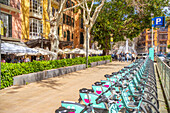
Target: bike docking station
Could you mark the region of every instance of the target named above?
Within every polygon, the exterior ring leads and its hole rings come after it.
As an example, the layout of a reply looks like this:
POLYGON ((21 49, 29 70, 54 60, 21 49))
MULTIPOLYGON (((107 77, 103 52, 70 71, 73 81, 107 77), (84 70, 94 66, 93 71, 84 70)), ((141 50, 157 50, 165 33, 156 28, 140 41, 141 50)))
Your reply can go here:
POLYGON ((137 59, 136 61, 120 70, 118 72, 114 72, 111 74, 107 74, 103 76, 107 79, 98 81, 93 84, 92 85, 92 89, 83 88, 79 90, 79 98, 77 102, 66 101, 62 101, 61 103, 61 107, 57 108, 55 112, 56 113, 118 113, 122 112, 129 113, 159 113, 159 106, 157 88, 156 79, 154 71, 154 64, 150 57, 145 58, 147 59, 137 59), (82 103, 84 104, 79 104, 82 103))

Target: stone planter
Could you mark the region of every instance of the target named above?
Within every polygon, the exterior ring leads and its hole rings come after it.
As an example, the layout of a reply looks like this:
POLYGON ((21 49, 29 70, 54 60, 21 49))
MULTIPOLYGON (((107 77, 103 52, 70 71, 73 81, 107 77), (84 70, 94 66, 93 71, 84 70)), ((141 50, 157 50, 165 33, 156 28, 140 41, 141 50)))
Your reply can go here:
POLYGON ((24 85, 28 83, 40 81, 45 79, 54 77, 69 73, 74 72, 80 70, 82 70, 86 68, 86 65, 84 64, 80 64, 82 65, 77 65, 66 67, 59 68, 50 70, 47 70, 40 72, 33 73, 21 75, 13 77, 13 85, 24 85))
MULTIPOLYGON (((45 70, 40 72, 33 73, 21 75, 13 77, 13 85, 24 85, 28 83, 35 82, 50 78, 66 74, 73 72, 77 72, 75 71, 86 69, 86 65, 84 64, 80 64, 82 65, 77 65, 65 67, 54 69, 49 70, 45 70)), ((110 60, 107 60, 103 61, 93 62, 90 64, 91 66, 92 67, 99 65, 105 64, 110 62, 110 60)))
POLYGON ((90 63, 91 67, 94 67, 98 65, 98 62, 94 62, 90 63))

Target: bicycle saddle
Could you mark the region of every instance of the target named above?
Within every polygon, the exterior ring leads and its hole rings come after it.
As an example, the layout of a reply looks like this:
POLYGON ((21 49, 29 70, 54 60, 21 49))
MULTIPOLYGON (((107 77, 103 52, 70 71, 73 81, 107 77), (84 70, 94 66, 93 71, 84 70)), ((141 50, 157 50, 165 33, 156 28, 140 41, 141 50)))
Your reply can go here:
POLYGON ((126 76, 122 76, 124 77, 124 80, 128 80, 130 79, 126 76))
POLYGON ((81 93, 90 93, 95 91, 91 89, 90 89, 83 88, 78 91, 81 93))
POLYGON ((134 74, 134 71, 131 71, 128 73, 133 74, 134 74))
POLYGON ((115 87, 123 87, 121 86, 123 85, 118 82, 116 82, 115 85, 115 87))
POLYGON ((105 84, 105 82, 95 82, 94 84, 97 86, 102 86, 100 85, 105 84))
POLYGON ((68 109, 64 107, 58 107, 60 108, 56 110, 55 113, 64 113, 75 112, 75 109, 68 109))
POLYGON ((114 75, 110 75, 106 74, 105 76, 104 74, 104 77, 109 78, 113 76, 114 75))
POLYGON ((126 66, 123 68, 128 69, 132 67, 126 66))
POLYGON ((112 75, 116 75, 120 72, 112 72, 112 75))

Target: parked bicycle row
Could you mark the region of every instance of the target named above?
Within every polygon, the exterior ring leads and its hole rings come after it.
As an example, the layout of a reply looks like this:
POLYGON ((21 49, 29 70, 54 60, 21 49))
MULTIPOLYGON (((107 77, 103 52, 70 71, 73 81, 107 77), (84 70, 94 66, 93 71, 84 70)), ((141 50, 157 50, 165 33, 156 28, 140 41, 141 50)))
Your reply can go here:
POLYGON ((133 113, 159 113, 159 105, 157 96, 156 78, 155 78, 153 61, 148 58, 145 59, 139 59, 137 60, 133 63, 117 72, 113 72, 113 73, 109 75, 109 74, 104 75, 106 79, 107 80, 102 80, 98 82, 96 82, 92 85, 92 89, 83 88, 79 90, 79 94, 80 96, 78 100, 78 102, 64 101, 61 102, 61 107, 54 112, 59 113, 116 113, 120 112, 133 113))

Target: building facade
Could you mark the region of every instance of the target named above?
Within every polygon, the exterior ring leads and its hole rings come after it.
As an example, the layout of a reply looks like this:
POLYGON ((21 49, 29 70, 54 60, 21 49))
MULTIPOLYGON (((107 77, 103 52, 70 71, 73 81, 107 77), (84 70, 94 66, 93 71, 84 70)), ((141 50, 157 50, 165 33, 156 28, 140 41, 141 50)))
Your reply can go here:
MULTIPOLYGON (((157 53, 164 53, 168 52, 168 45, 170 45, 170 26, 167 27, 169 28, 161 28, 154 30, 153 44, 154 44, 156 54, 157 53)), ((150 29, 146 29, 142 34, 140 38, 138 39, 137 48, 137 52, 140 53, 146 53, 148 52, 150 47, 152 47, 152 33, 150 29)))
POLYGON ((20 3, 21 5, 21 0, 1 0, 0 3, 0 10, 1 14, 0 16, 2 21, 1 23, 2 29, 1 27, 2 35, 2 40, 7 40, 20 41, 21 37, 21 10, 20 3))
MULTIPOLYGON (((68 48, 72 49, 77 48, 81 48, 82 50, 84 42, 84 37, 83 32, 84 34, 83 23, 83 19, 81 18, 82 16, 82 11, 80 9, 76 10, 77 9, 72 9, 70 10, 69 10, 65 12, 64 11, 63 17, 62 19, 63 23, 60 27, 59 35, 60 37, 60 46, 61 44, 60 48, 63 49, 68 48)), ((76 1, 74 0, 67 0, 66 4, 66 8, 72 7, 72 6, 76 5, 76 1)))

